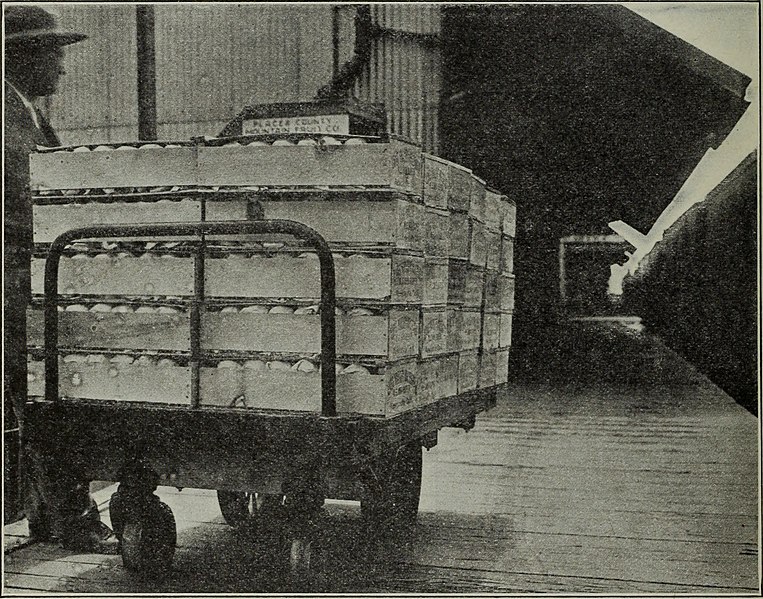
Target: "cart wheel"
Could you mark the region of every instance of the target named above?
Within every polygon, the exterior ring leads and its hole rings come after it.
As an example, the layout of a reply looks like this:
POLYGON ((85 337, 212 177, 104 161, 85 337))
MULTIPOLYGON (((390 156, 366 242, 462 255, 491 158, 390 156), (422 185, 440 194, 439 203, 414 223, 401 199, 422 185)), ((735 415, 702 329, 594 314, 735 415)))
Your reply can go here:
POLYGON ((218 503, 222 514, 225 520, 231 527, 240 528, 246 524, 250 519, 255 508, 253 504, 254 493, 222 490, 221 490, 217 490, 218 503))
POLYGON ((371 467, 370 479, 365 496, 361 501, 361 512, 370 524, 382 530, 387 528, 410 527, 416 523, 421 486, 422 460, 422 451, 420 442, 416 441, 406 445, 399 449, 394 459, 390 461, 379 458, 371 467))
POLYGON ((159 501, 149 503, 142 514, 127 515, 122 531, 121 540, 121 548, 123 563, 126 568, 145 576, 152 577, 162 577, 169 573, 171 567, 177 540, 176 525, 171 509, 164 503, 159 501))

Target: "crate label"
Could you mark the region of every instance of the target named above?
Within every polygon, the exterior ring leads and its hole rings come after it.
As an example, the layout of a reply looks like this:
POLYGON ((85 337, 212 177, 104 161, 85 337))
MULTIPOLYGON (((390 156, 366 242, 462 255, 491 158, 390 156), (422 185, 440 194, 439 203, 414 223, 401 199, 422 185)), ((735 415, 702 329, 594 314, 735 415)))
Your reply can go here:
POLYGON ((422 329, 421 352, 422 357, 427 357, 447 352, 447 315, 445 311, 425 311, 422 312, 422 329))
MULTIPOLYGON (((419 352, 419 338, 418 331, 419 323, 418 310, 391 310, 389 314, 389 347, 388 354, 390 359, 396 359, 409 356, 416 356, 419 352)), ((351 320, 348 324, 352 324, 351 320)))
POLYGON ((329 114, 328 115, 300 116, 249 119, 242 122, 242 135, 265 135, 299 133, 311 133, 344 135, 349 134, 349 114, 329 114))
POLYGON ((423 295, 423 281, 424 277, 423 268, 423 258, 399 255, 394 255, 391 260, 392 272, 391 282, 392 282, 391 296, 390 300, 394 303, 417 303, 422 301, 423 295))
POLYGON ((422 155, 420 149, 416 146, 402 142, 397 141, 393 141, 389 143, 390 159, 390 168, 392 176, 391 184, 395 187, 420 196, 422 192, 422 155))

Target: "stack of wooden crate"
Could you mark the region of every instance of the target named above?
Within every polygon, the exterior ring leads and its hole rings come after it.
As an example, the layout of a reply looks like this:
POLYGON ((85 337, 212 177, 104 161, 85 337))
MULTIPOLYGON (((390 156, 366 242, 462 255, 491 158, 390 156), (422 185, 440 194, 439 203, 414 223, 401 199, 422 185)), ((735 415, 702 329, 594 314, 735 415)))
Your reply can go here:
MULTIPOLYGON (((295 220, 310 226, 327 239, 334 255, 337 285, 337 411, 386 417, 474 389, 506 382, 513 302, 512 260, 515 206, 463 168, 426 154, 403 140, 340 136, 295 135, 267 138, 67 148, 32 155, 36 255, 33 261, 33 292, 37 298, 29 314, 30 396, 43 395, 41 298, 46 245, 65 230, 89 224, 239 220, 254 217, 295 220)), ((202 250, 198 240, 91 240, 74 243, 61 262, 60 293, 61 396, 88 399, 314 411, 320 410, 320 287, 317 255, 290 239, 208 238, 204 243, 204 292, 200 330, 194 332, 189 311, 194 298, 194 258, 202 250), (190 351, 192 336, 199 336, 201 351, 198 366, 190 351)))

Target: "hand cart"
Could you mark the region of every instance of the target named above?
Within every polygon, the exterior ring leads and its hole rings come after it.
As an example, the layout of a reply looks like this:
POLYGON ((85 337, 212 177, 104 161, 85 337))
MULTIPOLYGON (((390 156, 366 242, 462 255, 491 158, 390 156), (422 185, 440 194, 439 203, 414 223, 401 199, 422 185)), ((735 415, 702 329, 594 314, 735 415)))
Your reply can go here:
POLYGON ((118 491, 112 496, 110 509, 114 532, 119 536, 124 567, 146 574, 160 575, 170 569, 177 539, 172 511, 153 494, 158 485, 216 489, 223 518, 233 526, 250 525, 262 517, 261 511, 274 502, 283 513, 291 570, 295 573, 310 571, 311 529, 316 513, 326 498, 360 500, 362 512, 374 531, 414 524, 418 509, 423 447, 434 447, 440 427, 472 428, 476 414, 495 405, 497 386, 449 397, 390 418, 336 414, 335 286, 333 257, 325 239, 305 225, 283 219, 137 225, 95 225, 71 230, 54 239, 45 265, 44 302, 45 396, 28 403, 27 440, 43 440, 54 456, 71 464, 87 479, 119 481, 118 491), (195 257, 195 295, 190 309, 192 393, 190 405, 147 404, 59 397, 58 290, 59 263, 64 249, 73 241, 96 238, 161 237, 198 237, 200 250, 195 257), (203 301, 205 235, 288 234, 315 248, 320 262, 321 290, 321 413, 267 410, 199 405, 198 373, 203 352, 199 342, 203 301))

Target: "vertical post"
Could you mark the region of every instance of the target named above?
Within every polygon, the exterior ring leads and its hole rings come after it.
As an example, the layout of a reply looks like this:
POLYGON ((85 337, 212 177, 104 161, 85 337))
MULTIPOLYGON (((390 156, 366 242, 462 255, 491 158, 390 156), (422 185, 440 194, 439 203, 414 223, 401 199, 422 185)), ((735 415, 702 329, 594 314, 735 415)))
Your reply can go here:
MULTIPOLYGON (((206 236, 204 229, 200 229, 200 239, 194 257, 194 297, 190 312, 190 349, 191 353, 189 365, 191 369, 191 405, 194 409, 199 406, 201 399, 201 372, 202 352, 201 341, 203 322, 203 314, 205 310, 205 271, 206 249, 206 236)), ((201 221, 206 221, 206 198, 201 199, 201 221)))
POLYGON ((155 18, 153 5, 136 5, 137 56, 137 77, 138 113, 139 127, 138 134, 139 140, 157 140, 156 83, 155 36, 155 18))
POLYGON ((333 49, 332 58, 332 79, 336 77, 339 71, 339 56, 340 34, 340 21, 339 12, 341 7, 336 5, 332 7, 332 51, 333 49))
POLYGON ((559 290, 562 307, 564 307, 567 299, 566 294, 566 283, 565 260, 565 239, 561 238, 559 244, 559 251, 558 255, 559 259, 559 290))

